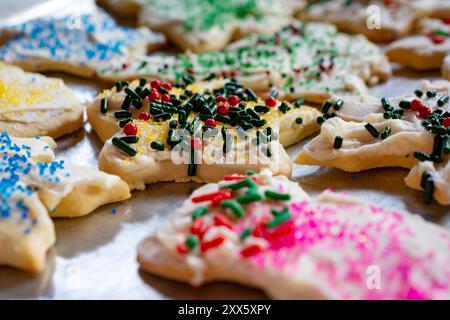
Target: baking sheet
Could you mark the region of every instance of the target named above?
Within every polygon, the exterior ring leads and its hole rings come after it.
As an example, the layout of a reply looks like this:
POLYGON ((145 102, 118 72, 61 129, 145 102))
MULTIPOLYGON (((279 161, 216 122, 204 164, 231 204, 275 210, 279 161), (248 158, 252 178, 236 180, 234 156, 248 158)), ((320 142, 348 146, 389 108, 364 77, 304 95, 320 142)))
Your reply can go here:
MULTIPOLYGON (((48 264, 42 275, 34 276, 5 267, 0 267, 0 299, 32 298, 49 299, 255 299, 265 299, 265 295, 257 290, 226 283, 213 284, 198 288, 150 275, 139 271, 136 256, 137 244, 171 216, 189 194, 200 185, 193 183, 158 183, 147 187, 145 191, 134 192, 131 199, 122 203, 105 206, 85 217, 73 219, 54 219, 58 242, 48 253, 48 264), (116 208, 116 213, 112 214, 112 208, 116 208)), ((406 210, 425 217, 443 225, 450 230, 450 207, 423 204, 421 192, 407 188, 403 180, 408 171, 404 169, 392 168, 373 170, 352 174, 331 168, 299 166, 294 165, 293 180, 299 182, 306 191, 314 195, 330 187, 335 191, 344 192, 393 209, 406 210)), ((71 135, 58 139, 57 157, 71 163, 97 167, 97 155, 103 145, 87 123, 84 128, 71 135)), ((372 94, 379 97, 397 95, 415 90, 422 79, 438 79, 439 73, 417 73, 395 68, 395 75, 387 82, 370 90, 372 94)), ((9 4, 17 3, 22 10, 13 11, 8 7, 9 12, 22 12, 16 21, 36 16, 36 10, 47 13, 59 9, 63 0, 57 0, 59 4, 55 5, 55 1, 1 0, 0 11, 9 4)), ((61 78, 84 99, 89 100, 106 86, 60 74, 50 74, 61 78)), ((308 140, 287 149, 291 159, 308 140)), ((5 15, 0 14, 0 25, 5 22, 6 15, 11 23, 11 14, 5 15)), ((77 0, 77 6, 89 5, 91 1, 77 0)))

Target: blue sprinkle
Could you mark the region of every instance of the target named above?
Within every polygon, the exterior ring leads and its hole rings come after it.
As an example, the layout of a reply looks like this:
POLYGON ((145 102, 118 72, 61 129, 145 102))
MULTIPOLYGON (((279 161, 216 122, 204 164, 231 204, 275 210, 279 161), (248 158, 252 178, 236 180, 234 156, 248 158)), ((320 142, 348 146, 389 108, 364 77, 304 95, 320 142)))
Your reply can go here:
POLYGON ((111 211, 111 212, 112 215, 116 214, 116 210, 117 212, 116 208, 112 208, 111 211))

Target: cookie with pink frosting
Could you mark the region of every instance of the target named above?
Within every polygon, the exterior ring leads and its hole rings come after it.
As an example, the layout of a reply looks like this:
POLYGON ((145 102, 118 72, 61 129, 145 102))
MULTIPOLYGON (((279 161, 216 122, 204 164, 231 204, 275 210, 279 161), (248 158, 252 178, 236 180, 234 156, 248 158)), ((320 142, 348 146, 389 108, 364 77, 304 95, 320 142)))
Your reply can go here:
POLYGON ((230 281, 262 289, 272 298, 293 299, 450 299, 450 234, 445 229, 425 221, 419 216, 395 211, 329 191, 315 198, 310 197, 295 183, 284 177, 275 177, 264 173, 256 175, 250 172, 245 176, 233 175, 216 184, 208 184, 197 190, 182 206, 173 218, 140 244, 138 261, 143 270, 168 278, 188 282, 196 286, 215 281, 230 281))

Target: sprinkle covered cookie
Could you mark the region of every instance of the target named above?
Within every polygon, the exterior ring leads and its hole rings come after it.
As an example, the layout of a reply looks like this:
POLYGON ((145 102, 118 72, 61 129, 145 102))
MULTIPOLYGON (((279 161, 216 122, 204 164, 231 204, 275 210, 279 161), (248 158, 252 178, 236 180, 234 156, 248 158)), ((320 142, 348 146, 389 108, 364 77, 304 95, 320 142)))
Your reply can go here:
POLYGON ((418 30, 419 34, 401 39, 388 46, 386 53, 390 60, 419 71, 442 69, 443 76, 450 79, 450 17, 439 19, 423 19, 418 22, 418 30))
POLYGON ((421 217, 394 211, 339 194, 328 191, 312 199, 295 183, 284 177, 273 177, 267 174, 249 175, 235 175, 226 177, 217 184, 209 184, 198 189, 182 206, 171 220, 156 230, 154 234, 141 242, 138 251, 138 260, 143 270, 168 278, 188 282, 196 286, 215 281, 230 281, 263 289, 271 298, 286 299, 445 299, 450 296, 449 279, 449 256, 450 234, 444 229, 424 221, 421 217))
POLYGON ((127 1, 103 0, 102 2, 109 8, 120 15, 129 15, 137 12, 139 23, 164 33, 168 38, 182 49, 194 52, 204 52, 221 49, 234 39, 253 33, 273 33, 291 21, 293 16, 303 5, 304 1, 281 0, 277 1, 271 0, 230 0, 226 1, 216 0, 135 0, 127 1))
POLYGON ((290 161, 283 147, 297 142, 319 129, 317 119, 322 114, 314 108, 303 105, 303 99, 292 103, 278 100, 275 96, 269 96, 263 100, 256 95, 253 91, 234 80, 222 80, 192 84, 184 86, 175 86, 155 80, 149 83, 142 79, 132 82, 118 82, 114 88, 101 94, 88 108, 89 120, 96 131, 103 140, 109 139, 105 144, 99 156, 99 166, 102 170, 119 175, 130 184, 132 188, 143 189, 146 183, 161 181, 188 181, 207 182, 220 180, 223 175, 238 172, 244 172, 249 169, 257 171, 269 167, 277 174, 290 175, 291 170, 290 161))
POLYGON ((35 272, 41 271, 44 267, 46 250, 52 246, 55 240, 53 225, 49 217, 75 217, 88 214, 103 204, 124 200, 130 197, 129 189, 126 183, 117 177, 85 167, 69 165, 62 161, 55 161, 53 150, 57 147, 55 143, 50 137, 20 138, 11 137, 3 131, 0 135, 0 151, 2 158, 0 165, 1 204, 0 209, 0 264, 7 265, 35 272))
POLYGON ((47 17, 28 21, 22 24, 8 27, 2 31, 10 35, 10 39, 0 48, 0 60, 18 65, 29 71, 61 71, 87 78, 95 77, 98 71, 114 64, 118 59, 128 61, 133 54, 146 54, 149 49, 158 47, 164 43, 164 37, 160 34, 154 33, 146 28, 133 29, 117 25, 111 17, 102 11, 90 14, 83 14, 79 16, 67 16, 60 18, 47 17))
POLYGON ((25 72, 19 68, 0 62, 0 132, 5 131, 12 136, 23 137, 33 137, 37 135, 44 135, 56 138, 77 130, 83 125, 83 111, 84 107, 82 101, 77 97, 73 91, 66 87, 63 81, 59 79, 50 78, 37 74, 25 72))
POLYGON ((321 102, 334 93, 363 94, 367 91, 365 84, 375 84, 388 78, 391 73, 391 68, 386 58, 377 46, 369 42, 362 36, 351 36, 339 33, 333 25, 294 23, 271 35, 254 35, 228 45, 223 51, 200 54, 186 53, 173 57, 156 55, 135 59, 124 68, 120 61, 115 67, 101 70, 100 76, 104 78, 116 79, 120 77, 127 79, 145 77, 162 79, 176 83, 191 83, 198 81, 224 77, 233 77, 258 93, 268 93, 273 90, 277 90, 280 96, 292 100, 302 97, 309 101, 321 102))
POLYGON ((437 0, 327 0, 308 0, 308 3, 298 16, 302 21, 315 21, 328 22, 336 25, 342 31, 357 34, 363 34, 373 41, 378 42, 389 42, 408 35, 414 29, 414 24, 417 18, 438 14, 445 12, 450 12, 450 6, 443 1, 437 0))
POLYGON ((450 106, 449 101, 450 83, 446 81, 437 81, 432 83, 426 81, 413 93, 398 97, 377 99, 373 97, 360 97, 332 98, 323 105, 324 119, 320 135, 307 144, 297 157, 296 163, 301 164, 330 166, 353 172, 380 167, 397 166, 412 169, 406 181, 407 185, 416 189, 424 190, 424 201, 429 204, 434 197, 440 204, 450 205, 449 180, 450 128, 450 106))

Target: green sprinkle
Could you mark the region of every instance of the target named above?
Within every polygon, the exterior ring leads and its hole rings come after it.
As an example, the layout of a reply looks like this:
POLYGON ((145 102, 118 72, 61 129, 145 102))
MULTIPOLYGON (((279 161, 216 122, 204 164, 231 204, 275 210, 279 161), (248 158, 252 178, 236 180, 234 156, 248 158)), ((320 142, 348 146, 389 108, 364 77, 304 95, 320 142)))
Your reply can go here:
POLYGON ((190 235, 186 240, 186 245, 191 249, 195 248, 198 244, 198 240, 196 236, 190 235))
POLYGON ((368 123, 365 126, 366 130, 375 138, 377 138, 379 136, 379 132, 372 124, 368 123))
POLYGON ((140 100, 140 96, 135 92, 129 88, 125 88, 124 90, 126 94, 132 98, 133 99, 135 99, 140 100))
POLYGON ((241 205, 235 201, 231 200, 225 200, 220 203, 220 207, 226 209, 224 208, 229 208, 235 215, 239 217, 243 217, 245 216, 245 212, 241 205))
POLYGON ((405 109, 410 109, 411 107, 411 103, 409 101, 403 100, 405 101, 400 101, 399 106, 400 108, 405 109))
POLYGON ((156 142, 151 142, 150 146, 151 146, 152 149, 159 151, 163 151, 164 149, 164 144, 160 142, 158 142, 154 141, 156 142))
POLYGON ((115 112, 114 113, 115 118, 128 118, 132 116, 130 115, 132 115, 130 111, 126 110, 119 110, 115 112))
POLYGON ((202 216, 206 213, 208 209, 207 210, 207 206, 201 206, 199 207, 194 211, 192 216, 193 220, 194 220, 202 216))
POLYGON ((132 118, 126 118, 119 121, 119 127, 123 128, 126 124, 132 121, 132 118))
POLYGON ((108 99, 105 98, 101 99, 100 109, 101 113, 105 114, 107 111, 108 110, 107 105, 107 100, 108 99))
POLYGON ((336 136, 334 142, 333 146, 335 150, 336 149, 340 149, 342 147, 343 139, 341 136, 336 136))
POLYGON ((302 117, 297 117, 295 120, 296 123, 298 124, 302 124, 303 122, 303 121, 302 117))
POLYGON ((284 214, 289 214, 289 210, 288 207, 284 207, 283 210, 279 211, 275 209, 271 209, 271 213, 275 216, 286 215, 284 214))
POLYGON ((431 156, 428 154, 421 151, 415 151, 414 153, 414 157, 420 161, 426 161, 431 160, 431 156))
POLYGON ((416 90, 415 89, 414 94, 419 98, 423 96, 423 92, 420 90, 416 90))
POLYGON ((127 143, 133 144, 138 142, 139 141, 139 137, 137 136, 123 136, 125 137, 120 137, 121 140, 127 143))
POLYGON ((256 172, 252 170, 249 170, 246 172, 246 176, 247 175, 251 176, 256 174, 256 172))
POLYGON ((322 116, 318 116, 316 120, 319 125, 320 123, 320 125, 324 123, 326 119, 322 116))
POLYGON ((341 109, 344 103, 345 102, 341 99, 338 99, 335 103, 333 107, 335 111, 336 110, 337 111, 341 109))
POLYGON ((131 156, 135 156, 137 153, 138 152, 121 139, 117 137, 114 137, 112 140, 112 144, 114 145, 126 153, 131 156))
POLYGON ((302 98, 298 98, 300 99, 295 100, 293 104, 294 108, 300 108, 304 103, 304 99, 302 98))
POLYGON ((145 85, 147 82, 148 81, 144 78, 142 78, 139 80, 139 84, 141 87, 145 86, 145 85))
POLYGON ((263 196, 261 194, 254 192, 249 192, 249 193, 242 195, 238 196, 236 199, 237 202, 241 204, 245 204, 257 201, 259 201, 263 200, 263 196))
POLYGON ((422 175, 421 180, 420 186, 424 189, 425 189, 426 183, 427 180, 431 178, 431 174, 429 172, 425 171, 424 171, 422 175))
POLYGON ((265 196, 269 198, 271 198, 277 200, 286 201, 291 200, 291 195, 287 193, 281 193, 269 190, 266 190, 265 192, 265 196))
POLYGON ((393 130, 389 127, 386 127, 381 134, 381 139, 383 140, 387 138, 391 135, 392 131, 393 130))
POLYGON ((447 135, 443 137, 443 147, 442 149, 444 154, 448 155, 449 153, 450 155, 450 136, 447 135))
POLYGON ((392 117, 392 113, 390 112, 387 112, 383 113, 383 118, 386 119, 391 119, 392 117))
POLYGON ((267 223, 267 227, 270 228, 276 227, 277 226, 290 219, 291 217, 291 216, 288 211, 287 212, 276 216, 272 220, 267 223))
POLYGON ((251 179, 245 179, 234 183, 225 185, 220 187, 220 189, 228 189, 237 190, 242 188, 247 187, 251 189, 257 189, 257 184, 251 179))
POLYGON ((447 129, 445 127, 441 126, 432 126, 431 128, 431 132, 435 134, 444 135, 447 133, 447 129))
POLYGON ((196 172, 196 164, 190 163, 188 165, 188 176, 195 176, 196 172))
POLYGON ((270 110, 270 108, 266 106, 258 105, 257 104, 254 108, 255 111, 261 113, 268 113, 270 110))
POLYGON ((240 237, 240 239, 243 241, 244 240, 249 236, 251 235, 251 230, 250 228, 246 228, 241 232, 240 237))
POLYGON ((423 200, 425 204, 429 204, 432 202, 434 190, 435 186, 434 187, 434 182, 430 176, 424 183, 425 187, 424 189, 425 191, 423 195, 423 200))
POLYGON ((325 101, 322 107, 322 113, 326 114, 330 109, 333 105, 330 101, 325 101))
POLYGON ((437 94, 436 91, 427 91, 426 94, 428 98, 432 98, 436 97, 437 94))
POLYGON ((448 103, 449 101, 449 96, 447 95, 442 96, 437 102, 437 104, 440 108, 441 107, 448 103))

